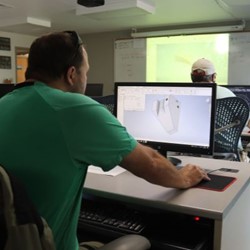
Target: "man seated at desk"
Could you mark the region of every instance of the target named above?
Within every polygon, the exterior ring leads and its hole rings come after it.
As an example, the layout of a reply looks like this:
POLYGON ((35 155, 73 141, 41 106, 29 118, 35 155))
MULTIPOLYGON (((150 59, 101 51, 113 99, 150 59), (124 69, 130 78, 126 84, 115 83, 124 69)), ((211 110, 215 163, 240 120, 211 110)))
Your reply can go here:
POLYGON ((154 150, 139 144, 107 109, 84 94, 89 66, 87 53, 80 38, 76 32, 68 31, 48 34, 36 39, 32 44, 29 52, 28 65, 26 73, 27 82, 19 84, 18 89, 0 99, 0 119, 1 123, 0 130, 0 147, 1 163, 6 169, 20 178, 25 185, 40 214, 46 219, 53 232, 57 249, 64 250, 78 250, 78 245, 76 232, 82 196, 82 189, 89 165, 100 166, 105 172, 119 165, 136 175, 152 183, 168 187, 184 189, 195 185, 203 179, 209 179, 203 168, 192 164, 188 164, 180 170, 176 169, 169 161, 154 150))
MULTIPOLYGON (((191 76, 192 82, 196 83, 199 82, 212 83, 216 83, 216 75, 217 75, 214 64, 209 60, 205 58, 200 58, 192 64, 191 71, 191 76)), ((228 97, 234 97, 236 96, 232 91, 225 87, 217 85, 216 89, 216 99, 220 99, 228 97)), ((241 138, 238 143, 238 149, 240 152, 244 150, 242 145, 241 138)))

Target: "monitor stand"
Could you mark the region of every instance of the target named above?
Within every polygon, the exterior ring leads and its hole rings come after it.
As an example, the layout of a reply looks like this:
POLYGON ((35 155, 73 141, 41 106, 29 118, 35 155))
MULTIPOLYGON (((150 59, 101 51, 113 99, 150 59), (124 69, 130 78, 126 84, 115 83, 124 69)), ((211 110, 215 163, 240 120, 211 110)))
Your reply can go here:
POLYGON ((179 158, 171 156, 167 156, 167 151, 163 150, 158 150, 160 149, 156 150, 162 155, 168 159, 174 166, 177 166, 181 165, 182 162, 179 158))

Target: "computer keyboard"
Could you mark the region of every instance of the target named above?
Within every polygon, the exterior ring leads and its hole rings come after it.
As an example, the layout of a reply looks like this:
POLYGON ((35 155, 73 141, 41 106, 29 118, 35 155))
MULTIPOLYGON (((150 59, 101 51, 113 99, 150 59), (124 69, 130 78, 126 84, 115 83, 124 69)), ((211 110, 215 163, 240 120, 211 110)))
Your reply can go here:
POLYGON ((105 229, 117 231, 128 234, 129 233, 140 234, 145 227, 145 224, 142 217, 143 217, 137 210, 129 208, 125 206, 115 205, 88 200, 83 202, 78 223, 80 227, 83 226, 90 225, 105 229))

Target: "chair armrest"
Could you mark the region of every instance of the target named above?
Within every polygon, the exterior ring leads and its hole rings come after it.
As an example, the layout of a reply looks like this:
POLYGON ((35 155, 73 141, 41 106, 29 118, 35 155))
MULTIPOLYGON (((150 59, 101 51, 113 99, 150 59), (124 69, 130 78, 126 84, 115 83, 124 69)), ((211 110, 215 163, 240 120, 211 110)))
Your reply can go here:
POLYGON ((215 159, 221 159, 234 161, 237 160, 237 155, 234 153, 226 153, 214 152, 213 157, 215 159))
POLYGON ((145 250, 150 248, 151 246, 151 245, 148 239, 140 235, 124 235, 126 236, 119 237, 119 238, 112 241, 97 249, 100 250, 145 250))

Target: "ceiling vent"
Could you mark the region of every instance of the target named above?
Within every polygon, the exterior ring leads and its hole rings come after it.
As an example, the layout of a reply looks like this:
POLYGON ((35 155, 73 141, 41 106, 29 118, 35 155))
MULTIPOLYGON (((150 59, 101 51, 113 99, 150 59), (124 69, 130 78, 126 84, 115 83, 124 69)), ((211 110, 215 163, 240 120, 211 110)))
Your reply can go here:
POLYGON ((155 7, 151 0, 105 0, 105 4, 102 6, 91 8, 80 6, 78 5, 76 9, 76 15, 89 15, 90 18, 93 14, 97 19, 98 15, 101 19, 122 16, 129 16, 134 15, 151 14, 155 12, 155 7))

